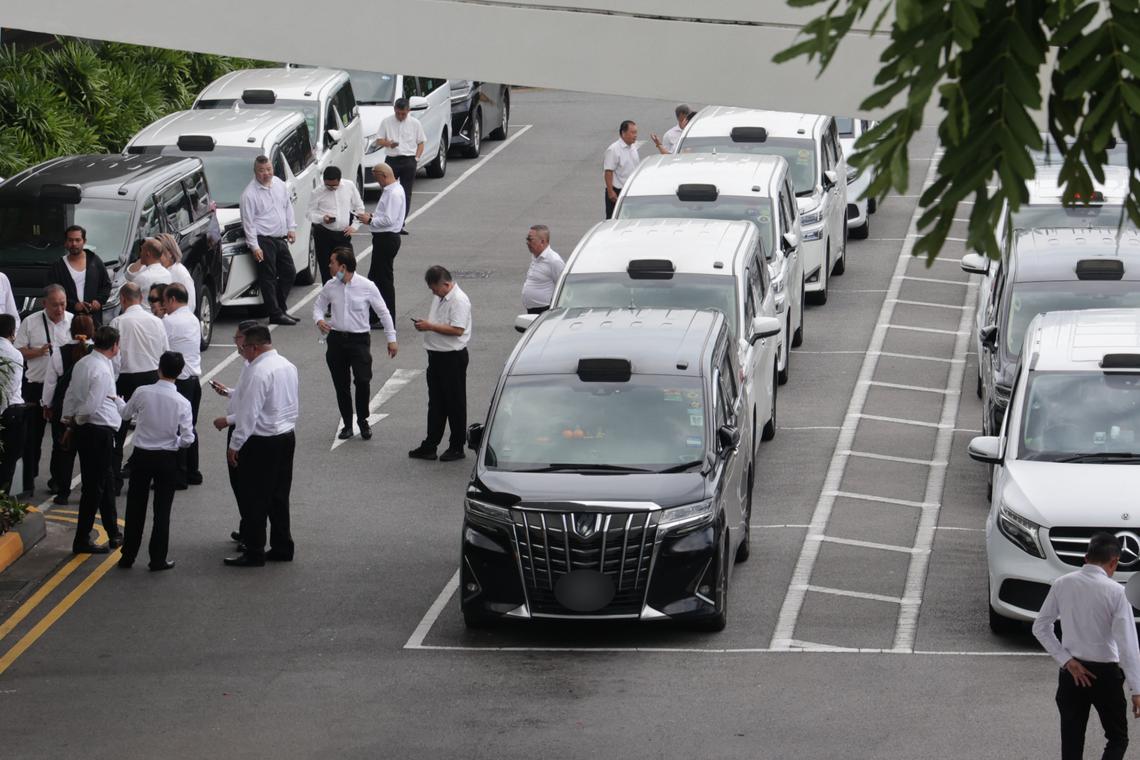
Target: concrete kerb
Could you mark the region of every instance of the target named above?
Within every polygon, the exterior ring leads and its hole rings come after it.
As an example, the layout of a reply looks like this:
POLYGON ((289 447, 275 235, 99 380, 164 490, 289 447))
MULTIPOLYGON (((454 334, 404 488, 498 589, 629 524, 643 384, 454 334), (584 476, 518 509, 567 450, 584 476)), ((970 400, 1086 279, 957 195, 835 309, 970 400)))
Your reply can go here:
POLYGON ((21 522, 9 531, 0 536, 0 573, 3 572, 46 536, 46 521, 43 513, 31 506, 21 522))

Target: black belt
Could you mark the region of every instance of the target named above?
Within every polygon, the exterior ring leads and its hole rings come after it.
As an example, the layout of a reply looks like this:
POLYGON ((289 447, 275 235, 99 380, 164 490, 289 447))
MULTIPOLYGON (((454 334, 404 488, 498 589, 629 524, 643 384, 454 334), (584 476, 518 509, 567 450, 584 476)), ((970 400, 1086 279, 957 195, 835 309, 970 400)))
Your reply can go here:
POLYGON ((331 329, 329 333, 330 335, 351 336, 362 336, 366 337, 370 335, 370 332, 366 331, 358 332, 352 332, 339 330, 335 329, 331 329))

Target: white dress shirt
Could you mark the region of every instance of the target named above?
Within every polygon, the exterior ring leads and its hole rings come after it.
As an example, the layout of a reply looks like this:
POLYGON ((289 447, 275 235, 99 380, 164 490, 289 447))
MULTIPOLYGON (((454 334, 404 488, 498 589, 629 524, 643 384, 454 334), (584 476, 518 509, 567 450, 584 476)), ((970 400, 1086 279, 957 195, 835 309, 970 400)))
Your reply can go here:
POLYGON ((112 361, 100 352, 94 350, 74 365, 71 382, 65 395, 62 411, 63 418, 73 418, 77 425, 92 424, 112 428, 117 431, 122 425, 121 413, 126 403, 116 395, 115 377, 112 361))
MULTIPOLYGON (((44 382, 43 394, 41 400, 41 407, 51 407, 59 380, 64 373, 62 355, 58 349, 51 354, 44 382)), ((89 351, 92 343, 90 339, 86 341, 89 351)), ((66 345, 72 345, 77 342, 71 339, 66 345)))
POLYGON ((314 304, 312 311, 314 323, 321 321, 325 313, 331 309, 331 316, 328 321, 333 330, 349 333, 368 333, 370 329, 369 307, 379 316, 388 343, 396 342, 396 332, 391 315, 376 285, 358 273, 353 273, 351 279, 344 283, 333 277, 323 286, 314 304))
POLYGON ((612 185, 615 190, 622 188, 639 163, 640 159, 637 142, 629 146, 620 138, 612 143, 605 151, 603 162, 603 171, 613 171, 612 185))
POLYGON ((1098 565, 1086 564, 1078 570, 1058 578, 1053 584, 1033 625, 1033 634, 1053 658, 1062 666, 1071 658, 1103 663, 1119 662, 1132 693, 1140 693, 1140 656, 1132 608, 1126 598, 1123 586, 1110 578, 1098 565), (1059 618, 1064 632, 1063 645, 1055 636, 1053 624, 1059 618))
POLYGON ((307 214, 310 222, 332 231, 343 232, 347 228, 356 229, 354 214, 365 212, 365 206, 355 183, 342 180, 334 191, 322 183, 315 188, 310 198, 307 214), (326 224, 324 220, 325 215, 336 217, 332 223, 326 224))
POLYGON ((190 402, 178 392, 173 382, 161 380, 137 389, 121 413, 125 420, 135 419, 134 448, 152 451, 173 451, 190 446, 195 437, 192 418, 192 410, 190 402))
POLYGON ((545 307, 549 307, 551 303, 557 281, 565 266, 563 259, 549 246, 536 256, 532 256, 522 290, 523 307, 527 309, 545 307))
POLYGON ((169 349, 169 342, 162 320, 138 304, 134 304, 112 321, 110 325, 120 332, 120 372, 128 374, 157 371, 160 355, 169 349))
POLYGON ((169 284, 172 280, 171 273, 160 263, 156 262, 149 265, 142 266, 138 270, 133 272, 128 268, 126 272, 126 280, 134 283, 139 287, 144 300, 148 298, 150 288, 156 284, 169 284))
POLYGON ((6 313, 11 315, 15 318, 17 327, 18 328, 21 322, 18 308, 10 282, 6 274, 0 272, 0 313, 6 313))
POLYGON ((466 347, 471 337, 472 320, 470 300, 457 284, 453 284, 450 292, 443 298, 433 296, 427 319, 429 322, 465 328, 462 335, 447 335, 432 331, 423 332, 424 349, 431 351, 457 351, 466 347))
POLYGON ((382 189, 381 195, 371 217, 369 227, 372 232, 399 232, 404 228, 406 209, 406 197, 403 187, 397 182, 393 182, 382 189))
POLYGON ((6 410, 9 406, 23 404, 21 392, 24 358, 9 339, 0 337, 0 364, 6 372, 0 377, 3 389, 0 393, 0 413, 6 410))
MULTIPOLYGON (((52 347, 51 353, 55 353, 55 348, 71 341, 70 327, 73 314, 65 311, 59 322, 54 322, 41 310, 28 316, 19 326, 14 344, 16 348, 38 348, 50 343, 52 347)), ((26 378, 28 382, 43 383, 45 379, 51 354, 43 356, 26 359, 26 378)))
POLYGON ((178 283, 182 285, 186 288, 188 296, 188 303, 192 310, 195 306, 196 302, 196 291, 192 274, 189 271, 182 263, 177 262, 167 269, 170 276, 170 283, 178 283))
POLYGON ((401 122, 394 114, 381 121, 376 137, 398 142, 397 148, 386 148, 386 155, 393 157, 402 156, 415 156, 418 144, 426 142, 426 134, 419 120, 409 115, 401 122))
POLYGON ((680 139, 683 129, 679 125, 675 125, 664 133, 661 139, 661 143, 663 148, 670 153, 675 153, 676 146, 680 139))
POLYGON ((243 191, 240 200, 240 212, 243 230, 247 243, 251 249, 256 248, 258 235, 278 238, 285 237, 288 232, 296 229, 293 206, 285 182, 273 175, 268 186, 261 185, 256 179, 252 180, 243 191))
POLYGON ((272 348, 256 358, 244 369, 238 388, 238 394, 235 400, 235 427, 229 447, 238 451, 251 436, 267 437, 284 434, 294 430, 299 411, 298 376, 296 367, 272 348))
POLYGON ((233 426, 236 422, 236 413, 238 408, 238 393, 246 370, 249 366, 249 361, 242 359, 243 366, 236 384, 231 388, 227 397, 226 410, 226 419, 227 425, 233 426))
POLYGON ((169 350, 181 353, 185 361, 185 366, 178 379, 183 380, 201 375, 201 324, 188 305, 182 305, 174 311, 167 313, 161 321, 167 335, 169 350))

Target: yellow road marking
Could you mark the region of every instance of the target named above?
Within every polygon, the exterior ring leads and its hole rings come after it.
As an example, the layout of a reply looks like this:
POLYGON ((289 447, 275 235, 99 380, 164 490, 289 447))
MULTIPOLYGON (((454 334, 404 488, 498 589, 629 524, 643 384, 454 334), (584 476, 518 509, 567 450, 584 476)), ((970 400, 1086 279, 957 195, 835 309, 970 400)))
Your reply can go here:
POLYGON ((19 607, 0 627, 0 641, 5 637, 25 618, 80 565, 92 555, 76 555, 19 607))

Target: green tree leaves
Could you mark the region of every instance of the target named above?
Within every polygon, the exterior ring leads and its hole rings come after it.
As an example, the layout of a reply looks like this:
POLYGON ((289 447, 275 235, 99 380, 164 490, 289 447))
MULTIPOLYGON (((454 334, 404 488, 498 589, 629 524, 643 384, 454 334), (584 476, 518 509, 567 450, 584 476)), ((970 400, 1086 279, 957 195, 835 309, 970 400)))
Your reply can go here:
MULTIPOLYGON (((1047 105, 1049 131, 1064 157, 1060 174, 1068 198, 1091 191, 1093 179, 1103 180, 1108 148, 1115 134, 1127 140, 1132 185, 1124 206, 1133 223, 1140 225, 1140 3, 1130 0, 895 0, 896 17, 875 83, 876 89, 862 104, 863 109, 895 109, 861 139, 850 162, 861 168, 873 167, 875 178, 867 194, 881 199, 891 189, 907 191, 907 150, 930 100, 935 97, 943 113, 937 130, 945 151, 937 164, 935 182, 922 193, 916 255, 936 256, 949 233, 959 203, 973 195, 966 245, 995 257, 1000 252, 993 232, 1005 202, 1015 209, 1027 198, 1026 183, 1036 172, 1028 150, 1042 148, 1042 138, 1030 113, 1047 105), (1052 61, 1055 52, 1047 104, 1042 103, 1040 75, 1052 61), (899 95, 906 95, 903 105, 894 104, 899 95)), ((804 56, 826 68, 846 33, 870 11, 870 0, 788 0, 792 6, 828 5, 823 14, 803 27, 801 40, 775 57, 777 62, 804 56)))

